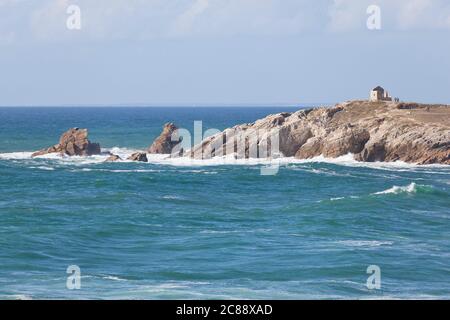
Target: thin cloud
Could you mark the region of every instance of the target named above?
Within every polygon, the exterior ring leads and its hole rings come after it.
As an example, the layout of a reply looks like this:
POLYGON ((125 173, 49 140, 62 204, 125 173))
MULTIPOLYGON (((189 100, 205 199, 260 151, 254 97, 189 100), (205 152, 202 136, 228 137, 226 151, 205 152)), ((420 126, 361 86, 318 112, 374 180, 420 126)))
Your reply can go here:
POLYGON ((361 30, 365 25, 367 17, 366 12, 367 7, 374 4, 380 7, 382 15, 383 29, 395 31, 400 30, 406 31, 421 30, 429 30, 450 29, 450 3, 446 0, 348 0, 334 0, 328 9, 329 15, 329 23, 328 28, 333 31, 352 31, 361 30))
POLYGON ((382 27, 385 31, 429 29, 428 30, 450 29, 450 2, 446 0, 321 0, 314 1, 302 0, 182 0, 175 1, 159 0, 51 0, 34 1, 13 0, 0 0, 0 43, 11 43, 19 39, 23 42, 32 41, 60 41, 77 39, 110 41, 118 39, 138 39, 202 36, 214 37, 244 35, 257 36, 274 35, 278 36, 293 35, 311 32, 366 32, 367 6, 374 4, 380 5, 382 14, 382 27), (67 18, 66 7, 72 4, 80 5, 82 15, 83 29, 76 35, 67 31, 65 22, 67 18))
POLYGON ((174 23, 171 33, 175 35, 182 35, 191 32, 194 23, 197 17, 203 14, 208 8, 210 4, 210 0, 196 0, 188 9, 177 17, 174 23))

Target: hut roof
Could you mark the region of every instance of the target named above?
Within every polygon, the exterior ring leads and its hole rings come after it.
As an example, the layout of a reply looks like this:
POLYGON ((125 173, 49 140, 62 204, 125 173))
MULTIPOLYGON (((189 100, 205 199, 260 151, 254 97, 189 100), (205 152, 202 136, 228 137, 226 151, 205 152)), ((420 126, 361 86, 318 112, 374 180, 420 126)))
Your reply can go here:
POLYGON ((373 89, 371 90, 373 91, 377 91, 382 92, 386 91, 380 86, 378 86, 373 89))

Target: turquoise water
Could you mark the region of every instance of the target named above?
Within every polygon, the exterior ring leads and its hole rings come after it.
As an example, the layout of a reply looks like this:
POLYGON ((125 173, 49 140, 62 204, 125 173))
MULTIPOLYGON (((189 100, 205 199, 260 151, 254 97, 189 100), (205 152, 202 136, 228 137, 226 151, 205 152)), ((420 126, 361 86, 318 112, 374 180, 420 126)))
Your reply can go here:
POLYGON ((159 133, 164 122, 172 121, 192 131, 193 120, 203 120, 203 127, 222 129, 240 123, 253 121, 268 114, 296 109, 282 108, 0 108, 0 298, 138 299, 221 298, 266 299, 377 298, 450 298, 450 166, 416 166, 404 164, 357 164, 348 156, 335 160, 296 161, 284 158, 277 176, 260 176, 262 164, 173 161, 151 158, 149 163, 102 163, 102 157, 60 159, 53 157, 31 160, 30 152, 56 143, 61 133, 71 127, 89 127, 91 140, 123 154, 146 148, 159 133), (66 289, 66 269, 71 264, 81 268, 81 290, 66 289), (381 290, 369 290, 366 286, 368 265, 378 265, 381 270, 381 290))

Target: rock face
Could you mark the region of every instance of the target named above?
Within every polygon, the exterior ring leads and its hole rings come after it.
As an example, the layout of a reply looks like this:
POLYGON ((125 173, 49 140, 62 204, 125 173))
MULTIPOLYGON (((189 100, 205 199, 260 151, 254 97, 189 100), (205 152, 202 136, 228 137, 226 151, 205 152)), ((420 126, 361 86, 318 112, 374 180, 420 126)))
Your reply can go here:
POLYGON ((120 157, 120 156, 112 154, 113 155, 111 155, 104 161, 107 162, 116 162, 122 160, 120 157))
POLYGON ((59 143, 51 147, 36 152, 31 156, 34 157, 51 153, 58 153, 67 155, 72 156, 85 156, 96 155, 101 153, 101 149, 99 143, 91 143, 88 139, 88 130, 86 129, 72 128, 63 134, 60 138, 59 143))
POLYGON ((333 158, 352 153, 356 160, 369 162, 380 161, 401 161, 420 164, 450 164, 450 105, 426 105, 414 103, 350 101, 328 108, 317 108, 289 113, 283 113, 272 115, 250 124, 239 125, 207 138, 184 154, 196 158, 206 158, 231 154, 244 158, 271 156, 278 154, 303 159, 321 156, 333 158))
POLYGON ((182 140, 176 136, 176 131, 179 129, 172 123, 168 123, 164 125, 163 130, 159 137, 155 140, 148 150, 148 153, 153 154, 171 154, 174 149, 182 140))
POLYGON ((146 154, 146 153, 145 153, 138 152, 134 153, 129 157, 126 159, 128 160, 142 162, 148 162, 148 160, 146 154))

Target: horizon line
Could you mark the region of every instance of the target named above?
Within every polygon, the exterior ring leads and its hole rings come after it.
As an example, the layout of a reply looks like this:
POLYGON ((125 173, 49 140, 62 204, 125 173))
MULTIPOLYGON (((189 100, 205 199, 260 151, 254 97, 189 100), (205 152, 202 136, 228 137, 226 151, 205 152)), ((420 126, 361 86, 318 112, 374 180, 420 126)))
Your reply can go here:
POLYGON ((200 107, 204 108, 224 107, 292 107, 333 105, 337 102, 301 102, 297 103, 291 102, 278 103, 274 102, 275 103, 163 103, 159 104, 155 103, 124 103, 108 104, 104 103, 100 104, 51 104, 36 104, 4 105, 0 105, 0 108, 30 108, 37 107, 35 108, 44 107, 52 108, 65 107, 69 108, 72 107, 81 107, 85 108, 94 107, 140 107, 144 108, 147 107, 151 108, 164 107, 172 108, 183 107, 193 108, 200 107))

